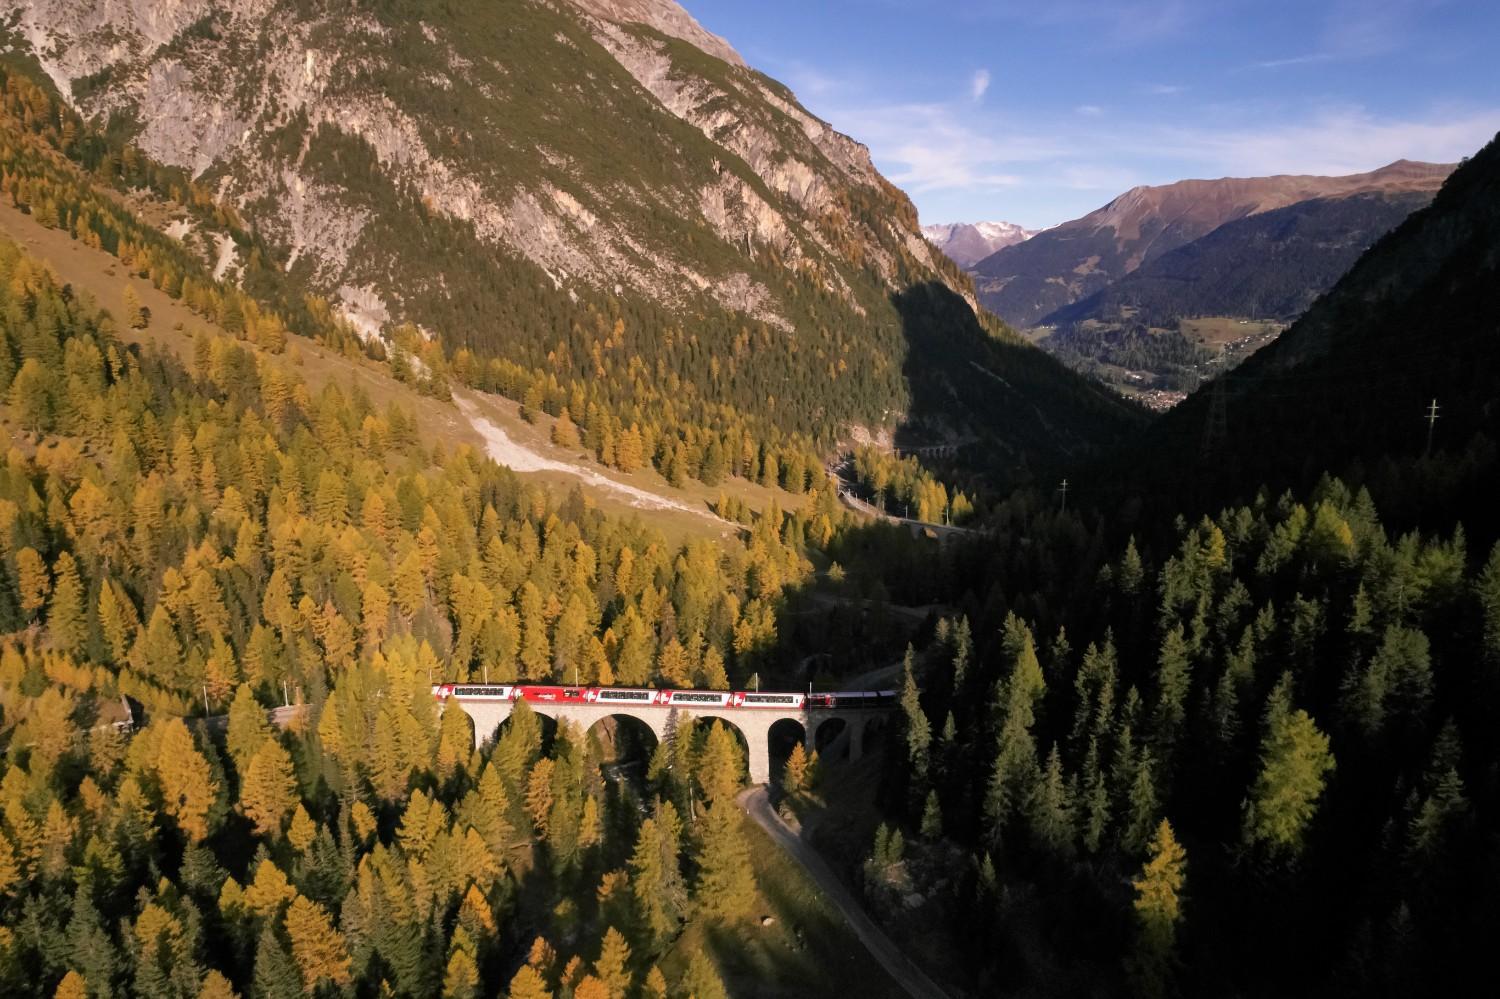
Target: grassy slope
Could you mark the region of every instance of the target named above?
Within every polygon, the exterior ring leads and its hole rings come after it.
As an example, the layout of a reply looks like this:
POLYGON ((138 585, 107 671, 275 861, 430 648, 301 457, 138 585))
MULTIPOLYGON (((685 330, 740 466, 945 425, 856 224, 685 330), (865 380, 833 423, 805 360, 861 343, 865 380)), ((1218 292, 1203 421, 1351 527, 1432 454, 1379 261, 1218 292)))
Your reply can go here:
MULTIPOLYGON (((91 295, 104 307, 118 310, 126 284, 132 285, 153 318, 146 330, 121 329, 120 334, 126 342, 157 343, 191 363, 193 335, 200 330, 229 335, 143 279, 130 279, 116 257, 73 240, 62 230, 46 228, 5 201, 0 201, 0 234, 13 239, 34 256, 47 262, 62 280, 91 295)), ((423 396, 392 378, 382 365, 337 354, 310 340, 291 335, 286 354, 271 359, 294 369, 313 391, 333 380, 343 387, 359 384, 380 406, 394 400, 415 415, 424 441, 483 448, 484 441, 454 405, 423 396)), ((701 537, 720 538, 733 529, 719 520, 675 510, 641 509, 606 490, 583 486, 586 497, 608 512, 621 516, 638 516, 675 541, 701 537)), ((564 462, 577 457, 548 442, 549 417, 534 427, 519 419, 518 404, 496 396, 475 396, 480 411, 518 441, 547 456, 564 462)), ((721 490, 695 482, 676 490, 651 469, 623 475, 584 461, 586 469, 684 503, 706 508, 721 490)), ((752 509, 762 510, 773 500, 789 510, 806 499, 732 478, 724 480, 723 492, 744 500, 752 509)), ((573 476, 553 471, 527 474, 564 493, 580 481, 573 476)))

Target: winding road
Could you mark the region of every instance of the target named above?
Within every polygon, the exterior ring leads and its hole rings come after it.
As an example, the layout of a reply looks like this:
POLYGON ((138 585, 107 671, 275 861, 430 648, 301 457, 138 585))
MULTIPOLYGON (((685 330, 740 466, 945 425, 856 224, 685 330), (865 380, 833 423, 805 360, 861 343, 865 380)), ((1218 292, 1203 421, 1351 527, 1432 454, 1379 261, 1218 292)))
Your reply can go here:
POLYGON ((749 816, 802 867, 842 915, 859 940, 886 971, 913 999, 948 999, 946 993, 906 956, 901 948, 873 921, 816 850, 789 827, 771 806, 767 789, 762 785, 742 791, 737 800, 749 816))

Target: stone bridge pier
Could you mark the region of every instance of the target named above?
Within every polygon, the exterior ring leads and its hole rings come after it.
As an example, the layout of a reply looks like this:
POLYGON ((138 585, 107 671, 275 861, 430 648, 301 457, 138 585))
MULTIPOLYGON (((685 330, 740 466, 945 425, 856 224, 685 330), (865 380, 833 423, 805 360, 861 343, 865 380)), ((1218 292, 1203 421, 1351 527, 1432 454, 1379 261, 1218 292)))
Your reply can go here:
MULTIPOLYGON (((677 724, 713 718, 722 720, 740 734, 747 749, 749 778, 752 784, 767 784, 771 778, 770 736, 772 728, 780 721, 795 721, 800 728, 802 740, 809 751, 817 747, 820 732, 829 722, 842 721, 842 731, 825 742, 825 748, 840 749, 846 740, 850 761, 862 756, 867 726, 884 718, 884 711, 849 709, 807 709, 787 710, 705 707, 689 710, 673 707, 586 703, 527 702, 536 713, 559 722, 566 720, 584 731, 608 717, 631 717, 647 726, 659 742, 666 741, 677 724)), ((463 698, 460 703, 473 722, 476 748, 496 736, 499 728, 509 717, 515 702, 499 699, 463 698)))

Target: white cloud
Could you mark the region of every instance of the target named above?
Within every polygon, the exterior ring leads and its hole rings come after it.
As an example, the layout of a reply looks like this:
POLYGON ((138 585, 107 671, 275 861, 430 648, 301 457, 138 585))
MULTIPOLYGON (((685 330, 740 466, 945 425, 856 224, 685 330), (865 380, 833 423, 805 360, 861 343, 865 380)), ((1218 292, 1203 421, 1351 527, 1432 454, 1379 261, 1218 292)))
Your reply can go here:
POLYGON ((1203 129, 1166 129, 1150 139, 1152 152, 1169 154, 1241 177, 1284 173, 1337 175, 1368 171, 1401 158, 1437 162, 1453 162, 1474 152, 1500 130, 1500 109, 1455 111, 1440 108, 1419 119, 1379 118, 1358 107, 1327 108, 1308 120, 1264 127, 1223 130, 1203 129))
POLYGON ((1103 115, 1104 109, 1098 105, 1086 104, 1075 107, 1075 112, 1078 114, 1091 117, 1097 117, 1103 115))
POLYGON ((1183 93, 1187 88, 1181 85, 1155 83, 1146 85, 1143 89, 1145 93, 1157 96, 1168 96, 1183 93))
POLYGON ((986 69, 981 68, 974 73, 970 82, 970 91, 971 99, 976 102, 982 99, 989 87, 991 80, 990 72, 986 69))
POLYGON ((867 144, 891 181, 913 194, 949 190, 990 190, 1022 184, 1025 165, 1057 159, 1065 149, 1052 139, 1022 133, 989 115, 979 122, 947 104, 901 104, 830 111, 830 119, 835 126, 867 144))

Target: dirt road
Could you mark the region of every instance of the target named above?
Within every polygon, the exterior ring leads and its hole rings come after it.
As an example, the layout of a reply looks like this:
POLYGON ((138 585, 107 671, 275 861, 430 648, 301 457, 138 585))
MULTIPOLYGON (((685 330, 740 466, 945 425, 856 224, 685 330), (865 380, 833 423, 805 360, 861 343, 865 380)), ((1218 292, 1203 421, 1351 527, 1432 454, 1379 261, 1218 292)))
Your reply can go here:
POLYGON ((737 800, 750 817, 803 868, 840 912, 860 941, 883 968, 913 999, 947 999, 946 993, 917 967, 868 915, 819 854, 786 825, 772 807, 766 787, 754 787, 741 793, 737 800))

